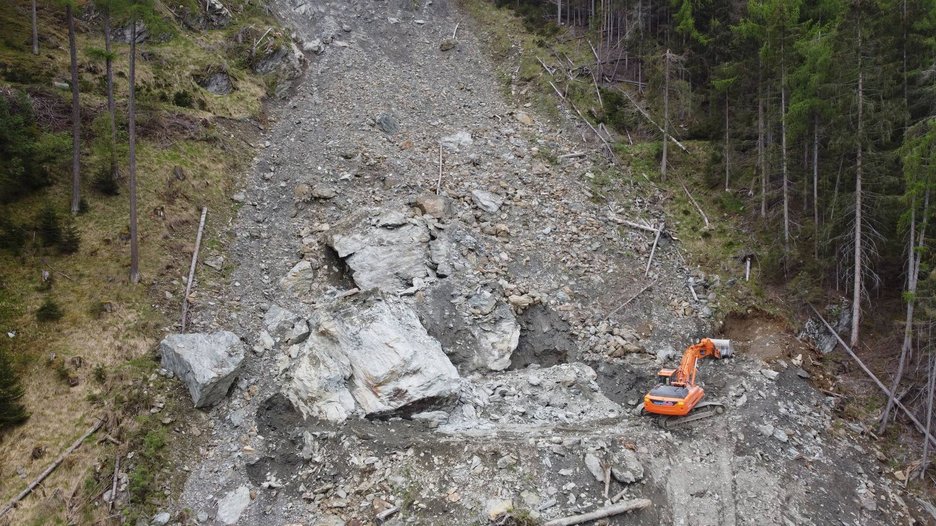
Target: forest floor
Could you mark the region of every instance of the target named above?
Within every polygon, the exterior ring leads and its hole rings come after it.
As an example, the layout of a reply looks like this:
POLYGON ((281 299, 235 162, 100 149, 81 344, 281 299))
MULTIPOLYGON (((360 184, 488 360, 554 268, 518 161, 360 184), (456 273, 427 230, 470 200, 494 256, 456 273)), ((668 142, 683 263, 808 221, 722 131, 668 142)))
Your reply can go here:
MULTIPOLYGON (((611 167, 587 129, 564 108, 542 108, 544 99, 517 79, 516 53, 493 60, 485 42, 505 37, 465 13, 489 8, 477 3, 386 1, 333 2, 279 0, 273 5, 302 41, 319 45, 291 99, 278 111, 237 200, 245 202, 229 230, 233 240, 224 258, 229 280, 200 294, 212 298, 197 307, 192 330, 234 330, 253 350, 228 399, 197 418, 173 426, 174 441, 193 444, 182 464, 189 477, 173 509, 183 521, 234 523, 372 524, 384 510, 399 508, 388 524, 484 524, 506 511, 518 523, 584 512, 607 503, 612 495, 650 498, 652 507, 609 524, 907 524, 925 520, 880 450, 857 425, 841 418, 842 400, 816 388, 829 378, 821 357, 797 339, 779 308, 770 308, 769 288, 743 283, 740 262, 703 247, 694 208, 686 198, 653 183, 646 175, 655 158, 645 144, 619 148, 621 164, 611 167), (454 335, 459 304, 496 310, 507 304, 521 327, 518 350, 509 369, 494 371, 449 353, 461 373, 458 394, 432 411, 401 417, 332 421, 295 394, 307 348, 269 339, 271 312, 282 306, 323 334, 335 331, 321 317, 336 310, 364 316, 374 303, 389 302, 416 311, 431 337, 454 349, 471 330, 471 322, 454 335), (400 300, 354 292, 359 278, 332 249, 337 235, 366 236, 367 229, 428 228, 430 243, 448 240, 455 272, 405 280, 400 300), (726 413, 671 432, 635 410, 660 366, 673 364, 681 347, 712 334, 737 341, 737 357, 702 365, 700 373, 710 397, 725 404, 726 413), (646 271, 654 236, 623 221, 665 221, 678 235, 664 237, 646 271), (446 208, 433 218, 422 204, 438 191, 446 208), (610 466, 620 477, 594 472, 595 464, 610 466)), ((708 153, 705 144, 689 143, 687 155, 673 157, 688 170, 708 153)), ((711 217, 717 230, 740 230, 725 217, 711 217)), ((404 270, 387 261, 393 280, 404 270)))
MULTIPOLYGON (((167 15, 171 38, 148 38, 138 46, 138 194, 142 284, 128 284, 129 256, 126 166, 122 163, 118 196, 104 195, 92 189, 92 183, 107 164, 103 62, 95 59, 92 49, 103 48, 99 14, 86 5, 77 10, 77 42, 82 110, 82 196, 88 209, 73 220, 82 240, 77 254, 66 255, 31 240, 17 254, 0 250, 0 324, 4 347, 16 362, 25 391, 22 401, 31 418, 0 436, 0 498, 5 504, 49 465, 55 457, 99 419, 106 420, 103 429, 68 458, 40 487, 2 520, 15 524, 76 524, 132 522, 139 512, 148 516, 165 496, 179 490, 180 472, 172 470, 165 422, 198 414, 165 393, 168 382, 158 374, 153 348, 178 317, 201 206, 210 208, 202 254, 218 254, 226 242, 222 234, 237 208, 228 197, 256 151, 255 140, 264 124, 262 100, 273 88, 273 75, 257 75, 232 47, 237 35, 276 26, 271 17, 260 10, 229 3, 236 12, 227 26, 195 31, 167 15), (107 501, 117 457, 122 458, 118 477, 129 515, 109 510, 107 501), (197 83, 205 71, 224 72, 232 83, 232 92, 220 96, 197 83), (40 322, 35 313, 46 300, 56 303, 63 313, 60 320, 40 322), (41 280, 42 271, 50 272, 51 282, 41 280)), ((30 54, 29 2, 6 0, 0 3, 0 89, 26 92, 33 102, 42 134, 64 144, 63 158, 70 158, 70 91, 55 85, 68 81, 68 42, 63 10, 39 3, 40 55, 30 54)), ((53 185, 2 207, 5 219, 35 238, 36 216, 46 206, 51 206, 66 225, 70 165, 64 161, 53 166, 53 185)), ((128 48, 123 27, 115 27, 115 93, 118 106, 119 155, 125 160, 128 48)), ((200 275, 204 286, 223 275, 200 275)), ((277 28, 270 37, 282 37, 277 28)))

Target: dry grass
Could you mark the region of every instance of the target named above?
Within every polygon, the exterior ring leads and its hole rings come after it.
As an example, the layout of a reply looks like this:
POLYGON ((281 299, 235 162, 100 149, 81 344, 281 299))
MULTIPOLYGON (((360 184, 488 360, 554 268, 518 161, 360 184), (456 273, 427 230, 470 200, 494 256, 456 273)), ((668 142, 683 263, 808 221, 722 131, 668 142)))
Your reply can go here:
MULTIPOLYGON (((226 31, 179 33, 169 42, 141 46, 153 58, 139 61, 139 84, 150 87, 141 97, 141 120, 149 119, 154 132, 138 145, 139 216, 142 284, 128 284, 129 256, 126 181, 121 183, 121 196, 107 197, 93 193, 87 183, 82 191, 90 210, 74 219, 82 238, 79 252, 68 257, 32 245, 17 257, 0 251, 0 305, 6 300, 16 307, 11 319, 0 319, 2 331, 16 330, 15 339, 1 334, 21 368, 26 392, 23 402, 32 417, 24 424, 0 437, 0 505, 20 491, 99 416, 109 417, 108 430, 126 444, 134 442, 133 433, 149 424, 130 418, 138 407, 127 407, 128 392, 135 389, 151 394, 159 388, 147 380, 156 367, 154 349, 163 332, 175 323, 201 205, 210 207, 205 245, 223 246, 227 238, 225 229, 235 209, 228 197, 252 155, 248 128, 215 118, 260 118, 265 80, 228 64, 222 52, 226 31), (192 74, 221 64, 234 79, 236 90, 226 97, 209 94, 190 79, 192 74), (34 313, 48 295, 62 307, 65 316, 57 322, 38 323, 34 313), (170 101, 174 92, 183 89, 204 102, 204 109, 174 107, 170 101), (41 270, 53 270, 53 286, 49 292, 39 290, 41 270), (172 172, 179 166, 186 176, 180 181, 172 172), (40 458, 32 458, 36 447, 46 451, 40 458), (83 359, 80 368, 71 363, 74 356, 83 359), (169 95, 169 103, 159 99, 160 91, 169 95), (94 368, 106 370, 104 382, 94 368), (77 385, 69 386, 68 377, 77 379, 77 385)), ((103 492, 103 483, 110 480, 115 445, 97 442, 103 431, 78 450, 6 519, 16 524, 89 523, 107 519, 107 511, 89 504, 103 492)), ((37 62, 22 46, 29 25, 21 23, 28 1, 0 0, 0 62, 34 70, 34 83, 67 78, 67 42, 53 7, 40 5, 42 52, 37 62)), ((79 59, 83 87, 82 102, 86 114, 105 107, 99 70, 88 58, 87 49, 103 45, 95 27, 79 33, 79 59)), ((31 225, 45 202, 53 202, 64 218, 70 190, 62 172, 55 185, 3 209, 18 224, 31 225)), ((126 98, 126 45, 116 45, 116 100, 126 98)), ((83 178, 89 183, 95 161, 86 147, 83 178)), ((199 276, 205 287, 210 276, 199 276)), ((51 92, 65 99, 68 92, 51 92)))

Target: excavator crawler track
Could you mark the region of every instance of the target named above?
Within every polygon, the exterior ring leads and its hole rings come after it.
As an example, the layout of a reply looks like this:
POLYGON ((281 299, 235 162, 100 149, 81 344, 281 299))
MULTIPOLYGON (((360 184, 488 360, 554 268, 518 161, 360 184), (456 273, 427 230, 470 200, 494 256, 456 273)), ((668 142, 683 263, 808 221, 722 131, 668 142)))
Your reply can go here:
POLYGON ((719 402, 700 402, 689 415, 678 417, 663 417, 658 420, 663 429, 670 430, 678 428, 690 423, 718 415, 723 414, 725 410, 724 405, 719 402))

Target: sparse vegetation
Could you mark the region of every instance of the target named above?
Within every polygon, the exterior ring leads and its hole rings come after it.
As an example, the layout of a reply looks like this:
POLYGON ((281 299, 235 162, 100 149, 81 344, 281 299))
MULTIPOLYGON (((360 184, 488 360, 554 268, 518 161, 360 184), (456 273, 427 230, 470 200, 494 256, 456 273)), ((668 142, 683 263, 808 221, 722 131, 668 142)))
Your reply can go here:
MULTIPOLYGON (((78 204, 84 215, 66 219, 70 188, 71 111, 69 90, 54 86, 70 68, 64 12, 39 4, 40 55, 31 54, 28 2, 16 0, 0 11, 0 336, 8 342, 25 390, 15 398, 32 421, 17 429, 17 440, 0 447, 0 465, 28 455, 33 434, 52 420, 63 433, 85 416, 102 410, 120 413, 121 432, 132 443, 137 432, 147 436, 153 428, 129 417, 149 410, 149 395, 135 387, 152 373, 152 361, 148 356, 160 327, 164 326, 162 291, 187 263, 176 245, 180 237, 188 238, 195 202, 210 206, 213 220, 224 221, 232 209, 229 199, 233 180, 253 154, 243 144, 253 131, 238 128, 238 121, 216 120, 212 116, 261 119, 261 101, 279 72, 258 76, 248 67, 272 46, 288 44, 288 35, 277 28, 252 57, 243 58, 258 37, 235 46, 234 35, 248 26, 266 28, 276 24, 262 6, 239 1, 224 3, 234 15, 228 27, 203 31, 190 29, 157 4, 156 12, 167 30, 145 41, 146 60, 138 60, 137 157, 139 180, 141 271, 146 287, 132 288, 126 285, 127 200, 110 197, 126 192, 128 45, 114 39, 110 53, 104 51, 101 4, 95 1, 95 16, 85 16, 90 3, 77 5, 74 14, 79 23, 76 41, 80 93, 82 189, 87 188, 78 204), (207 96, 192 77, 222 63, 238 88, 226 96, 207 96), (42 368, 47 352, 61 349, 85 356, 96 365, 87 374, 60 361, 42 368), (111 128, 103 70, 109 56, 114 71, 115 126, 111 128), (169 200, 163 200, 176 165, 185 170, 186 184, 176 182, 169 200), (93 390, 61 388, 86 377, 93 390), (149 278, 170 276, 153 288, 149 278), (128 366, 143 355, 146 367, 128 366), (42 270, 50 272, 49 279, 36 279, 42 270)), ((43 524, 67 522, 59 501, 34 497, 17 511, 18 522, 43 524)), ((113 461, 107 444, 95 444, 83 455, 58 471, 64 482, 50 482, 50 488, 75 487, 68 479, 85 479, 98 454, 113 461)), ((154 462, 148 470, 160 486, 145 497, 149 507, 165 497, 163 488, 168 478, 158 474, 163 467, 154 462)), ((104 520, 100 507, 86 506, 77 516, 79 524, 104 520)), ((180 16, 202 17, 204 4, 185 2, 180 16)), ((21 489, 18 478, 0 491, 4 501, 21 489)), ((206 242, 222 248, 221 232, 208 230, 206 242)), ((137 475, 135 489, 141 496, 148 475, 137 475)), ((123 16, 114 9, 114 27, 123 27, 123 16)), ((91 504, 102 490, 80 497, 91 504)), ((41 465, 27 466, 27 477, 33 477, 41 465)), ((94 488, 101 488, 104 480, 94 480, 94 488)), ((131 510, 127 516, 143 515, 131 510)))
POLYGON ((36 310, 36 319, 41 322, 53 322, 58 321, 62 318, 64 314, 61 308, 51 297, 47 297, 40 307, 36 310))

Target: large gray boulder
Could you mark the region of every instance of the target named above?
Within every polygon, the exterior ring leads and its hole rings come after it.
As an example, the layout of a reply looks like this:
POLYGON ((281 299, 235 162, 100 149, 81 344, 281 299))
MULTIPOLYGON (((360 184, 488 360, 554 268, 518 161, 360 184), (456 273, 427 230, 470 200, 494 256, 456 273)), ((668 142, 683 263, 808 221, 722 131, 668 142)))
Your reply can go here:
POLYGON ((286 394, 303 413, 333 421, 342 421, 359 409, 365 416, 378 416, 416 406, 421 402, 429 402, 454 396, 461 386, 457 371, 443 351, 438 341, 428 335, 412 308, 398 297, 372 294, 329 309, 322 309, 311 323, 312 331, 290 371, 286 394))
POLYGON ((347 264, 351 270, 354 282, 363 290, 375 288, 394 293, 412 287, 414 278, 425 278, 430 274, 427 265, 430 236, 427 225, 421 219, 409 218, 400 213, 392 211, 379 213, 372 210, 354 214, 331 229, 327 242, 347 264))
POLYGON ((244 355, 245 347, 236 334, 226 331, 212 333, 174 334, 167 337, 160 343, 161 361, 162 367, 178 376, 188 387, 195 407, 205 407, 216 403, 224 397, 240 370, 244 355))

